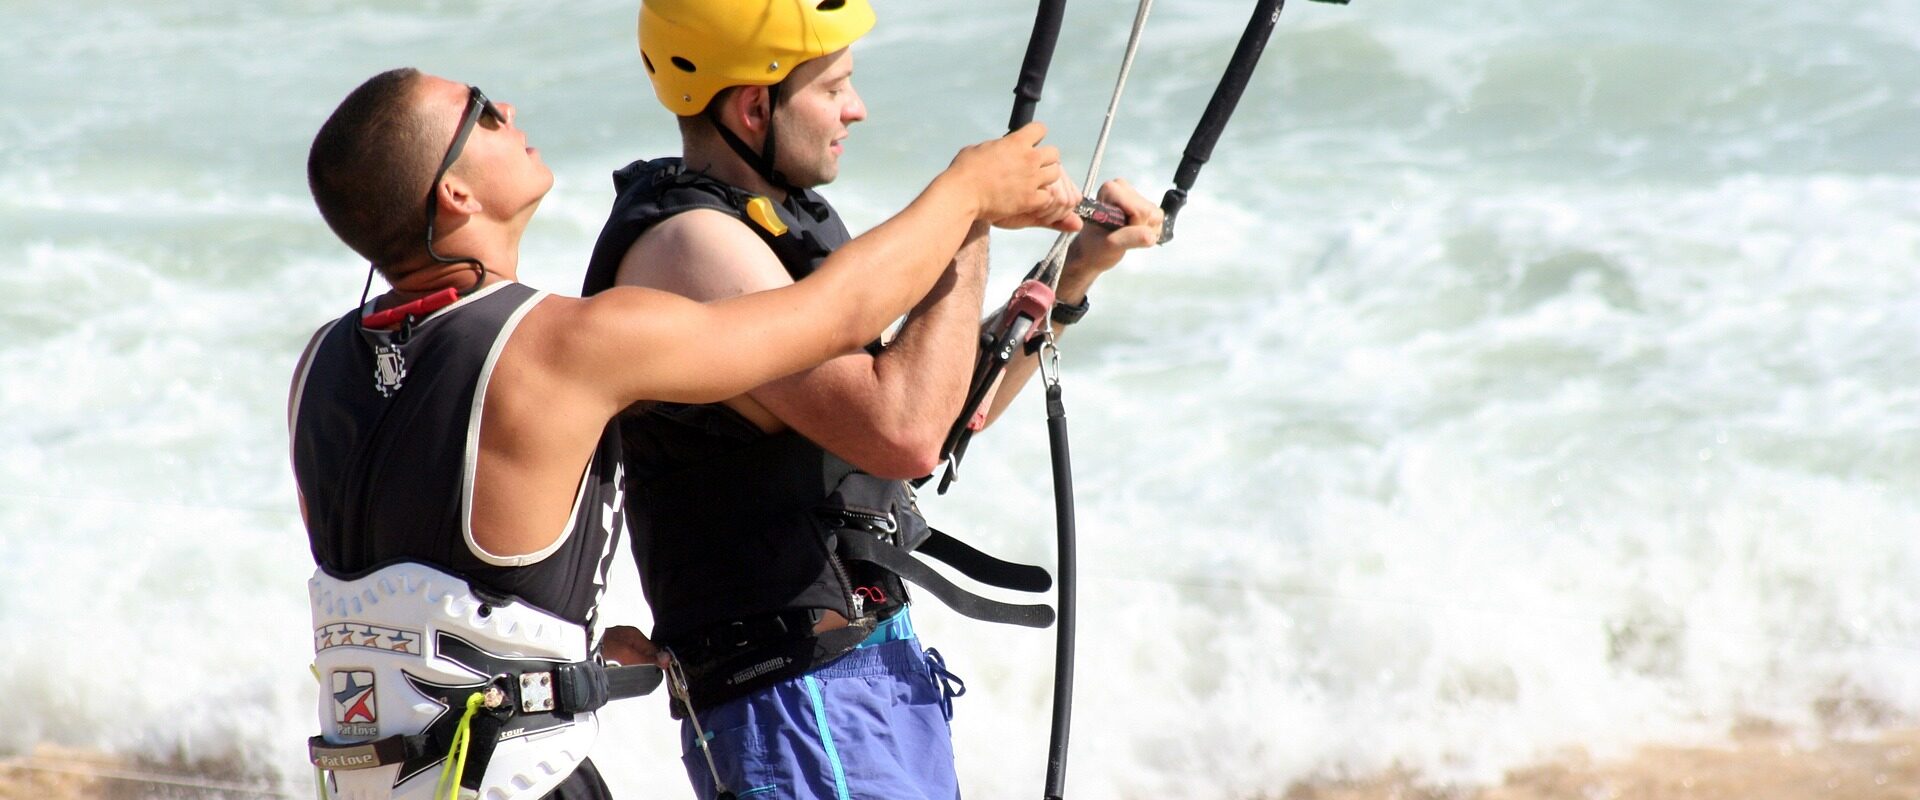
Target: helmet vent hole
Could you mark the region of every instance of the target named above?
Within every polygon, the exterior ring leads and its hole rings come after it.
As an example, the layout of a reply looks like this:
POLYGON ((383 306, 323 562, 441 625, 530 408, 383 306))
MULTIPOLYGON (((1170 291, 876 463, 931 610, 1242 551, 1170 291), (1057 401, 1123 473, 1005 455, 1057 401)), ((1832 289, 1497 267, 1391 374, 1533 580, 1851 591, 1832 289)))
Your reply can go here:
POLYGON ((655 67, 648 56, 643 51, 642 56, 644 65, 648 73, 653 74, 657 71, 655 67))
POLYGON ((845 5, 847 0, 822 0, 816 5, 816 9, 820 11, 832 11, 842 9, 845 5))
POLYGON ((679 56, 673 56, 670 61, 674 66, 683 71, 689 73, 693 73, 697 71, 696 67, 693 62, 679 56))

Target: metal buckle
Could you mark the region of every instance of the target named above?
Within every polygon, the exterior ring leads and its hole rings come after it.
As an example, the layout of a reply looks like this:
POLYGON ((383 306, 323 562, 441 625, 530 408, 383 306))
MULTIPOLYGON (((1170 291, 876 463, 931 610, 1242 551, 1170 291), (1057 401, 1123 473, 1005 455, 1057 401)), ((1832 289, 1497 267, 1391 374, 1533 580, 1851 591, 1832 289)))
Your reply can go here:
POLYGON ((520 688, 520 705, 523 713, 549 712, 555 709, 553 672, 530 672, 520 674, 518 679, 520 688))

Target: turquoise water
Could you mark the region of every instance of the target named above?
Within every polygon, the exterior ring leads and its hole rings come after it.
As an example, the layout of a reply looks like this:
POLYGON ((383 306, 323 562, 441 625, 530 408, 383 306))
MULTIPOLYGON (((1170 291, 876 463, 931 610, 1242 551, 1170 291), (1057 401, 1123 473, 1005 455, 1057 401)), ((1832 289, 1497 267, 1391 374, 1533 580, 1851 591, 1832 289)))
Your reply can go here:
MULTIPOLYGON (((1082 667, 1071 786, 1088 797, 1212 797, 1279 793, 1291 780, 1409 766, 1437 781, 1483 782, 1572 743, 1614 753, 1646 741, 1716 741, 1738 720, 1766 718, 1801 733, 1857 732, 1920 712, 1920 394, 1920 7, 1911 3, 1697 4, 1483 0, 1437 5, 1361 0, 1348 8, 1295 2, 1182 221, 1178 240, 1107 277, 1086 324, 1064 342, 1084 544, 1082 667)), ((606 209, 611 169, 675 145, 635 58, 631 4, 591 1, 551 9, 490 1, 199 5, 0 2, 13 41, 0 62, 0 288, 0 553, 20 574, 0 588, 0 683, 18 694, 0 751, 49 741, 187 761, 240 759, 297 783, 311 719, 304 549, 285 461, 284 400, 293 360, 310 331, 357 298, 363 270, 312 213, 301 173, 309 137, 343 94, 374 71, 410 63, 509 99, 559 179, 528 236, 523 278, 542 288, 573 289, 606 209)), ((873 118, 855 128, 833 198, 860 227, 900 206, 961 146, 1003 125, 1031 6, 994 0, 960 5, 883 3, 881 28, 856 50, 857 81, 873 118)), ((1044 771, 1049 634, 990 630, 929 605, 917 622, 972 689, 957 705, 955 740, 971 797, 1034 791, 1044 771)), ((1106 166, 1158 195, 1246 15, 1244 3, 1165 0, 1155 8, 1106 166)), ((1040 407, 1028 398, 974 450, 956 494, 926 501, 938 523, 1015 557, 1052 558, 1040 407)), ((1133 10, 1077 2, 1041 111, 1073 164, 1085 164, 1133 10)), ((671 725, 656 697, 611 713, 598 758, 624 796, 679 793, 671 725)), ((1045 236, 998 237, 996 295, 1045 249, 1045 236)), ((616 576, 610 619, 645 622, 630 572, 616 576)))

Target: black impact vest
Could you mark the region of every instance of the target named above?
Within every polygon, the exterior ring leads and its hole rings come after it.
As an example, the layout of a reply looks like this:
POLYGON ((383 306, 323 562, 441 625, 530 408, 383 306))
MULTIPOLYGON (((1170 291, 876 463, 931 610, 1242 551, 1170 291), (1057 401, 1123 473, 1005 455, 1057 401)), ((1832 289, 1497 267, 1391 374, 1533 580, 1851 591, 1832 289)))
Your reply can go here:
POLYGON ((351 579, 400 561, 420 562, 465 579, 477 594, 512 596, 591 631, 622 518, 622 461, 617 427, 609 422, 584 470, 565 532, 551 548, 541 553, 505 558, 484 554, 472 540, 469 517, 483 393, 498 355, 521 318, 545 295, 518 283, 502 282, 424 317, 400 343, 394 332, 362 328, 359 308, 325 327, 309 350, 291 415, 294 471, 306 508, 310 544, 316 563, 335 578, 351 579), (399 388, 386 397, 376 387, 376 345, 398 345, 406 371, 399 388))
MULTIPOLYGON (((908 553, 917 550, 953 564, 971 577, 1008 588, 1039 592, 1051 585, 1045 570, 994 560, 927 526, 907 482, 870 476, 792 430, 769 435, 727 406, 659 403, 631 408, 619 421, 628 467, 628 523, 645 594, 655 617, 654 641, 674 649, 687 664, 695 706, 706 707, 830 660, 846 652, 908 601, 903 576, 969 616, 1036 626, 1051 624, 1051 608, 999 603, 962 591, 908 553), (823 609, 836 611, 852 622, 847 628, 812 636, 809 627, 823 609)), ((592 255, 583 288, 588 296, 613 286, 620 263, 633 244, 653 226, 679 213, 705 208, 735 216, 760 236, 796 281, 811 273, 851 236, 833 208, 812 190, 799 190, 772 207, 787 230, 777 233, 748 212, 755 195, 700 173, 688 172, 677 157, 635 162, 613 174, 617 198, 592 255)))

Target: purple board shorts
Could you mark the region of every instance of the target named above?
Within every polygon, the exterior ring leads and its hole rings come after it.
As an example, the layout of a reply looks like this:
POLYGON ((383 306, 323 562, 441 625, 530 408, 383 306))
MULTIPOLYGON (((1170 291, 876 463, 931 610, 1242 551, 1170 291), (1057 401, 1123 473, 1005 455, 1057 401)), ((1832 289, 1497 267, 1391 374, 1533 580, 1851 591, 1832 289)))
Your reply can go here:
MULTIPOLYGON (((922 651, 903 610, 854 651, 803 676, 783 681, 699 714, 716 769, 730 791, 741 800, 956 800, 960 796, 954 766, 950 732, 951 698, 964 692, 964 685, 946 671, 936 650, 922 651)), ((697 797, 708 800, 718 797, 713 776, 690 721, 682 721, 683 762, 697 797)))

